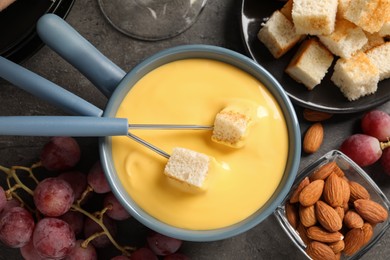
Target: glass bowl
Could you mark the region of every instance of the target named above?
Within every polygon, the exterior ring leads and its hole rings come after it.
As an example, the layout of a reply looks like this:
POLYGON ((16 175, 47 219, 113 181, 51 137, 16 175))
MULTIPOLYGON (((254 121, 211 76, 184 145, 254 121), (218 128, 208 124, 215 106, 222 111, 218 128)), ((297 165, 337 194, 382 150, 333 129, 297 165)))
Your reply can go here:
MULTIPOLYGON (((274 213, 279 223, 288 236, 293 242, 307 258, 311 259, 305 250, 307 246, 304 241, 300 236, 298 232, 289 222, 286 215, 285 205, 289 200, 292 194, 304 178, 310 175, 322 166, 330 162, 335 161, 337 164, 343 171, 345 175, 349 180, 357 182, 367 189, 370 195, 372 200, 380 204, 388 211, 389 211, 390 202, 385 195, 367 173, 348 157, 339 151, 335 150, 329 152, 307 167, 299 174, 293 185, 291 190, 280 206, 276 209, 274 213)), ((381 238, 389 227, 390 221, 389 216, 384 222, 376 224, 373 229, 373 234, 369 242, 352 255, 348 256, 344 254, 341 254, 341 259, 358 259, 370 250, 381 238)))

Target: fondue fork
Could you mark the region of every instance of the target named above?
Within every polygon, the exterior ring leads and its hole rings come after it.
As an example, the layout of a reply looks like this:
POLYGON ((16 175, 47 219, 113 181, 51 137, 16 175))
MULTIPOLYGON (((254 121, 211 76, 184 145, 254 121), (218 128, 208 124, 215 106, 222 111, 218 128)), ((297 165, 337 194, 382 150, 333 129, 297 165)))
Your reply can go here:
POLYGON ((75 137, 90 136, 100 137, 105 136, 127 136, 137 142, 145 146, 166 158, 171 157, 166 152, 128 131, 138 129, 149 130, 154 130, 158 129, 163 130, 181 129, 190 130, 208 130, 213 129, 213 126, 192 125, 164 124, 128 124, 128 120, 124 118, 94 117, 90 116, 0 116, 0 135, 27 136, 71 136, 75 137))

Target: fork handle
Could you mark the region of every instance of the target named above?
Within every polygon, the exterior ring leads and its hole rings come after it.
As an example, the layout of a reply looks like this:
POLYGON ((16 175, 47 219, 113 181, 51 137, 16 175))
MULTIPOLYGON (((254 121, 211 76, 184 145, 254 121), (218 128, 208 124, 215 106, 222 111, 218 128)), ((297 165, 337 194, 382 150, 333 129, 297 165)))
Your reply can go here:
POLYGON ((128 120, 124 118, 90 117, 86 116, 0 116, 0 135, 29 136, 71 136, 75 137, 90 136, 107 136, 128 135, 128 120))

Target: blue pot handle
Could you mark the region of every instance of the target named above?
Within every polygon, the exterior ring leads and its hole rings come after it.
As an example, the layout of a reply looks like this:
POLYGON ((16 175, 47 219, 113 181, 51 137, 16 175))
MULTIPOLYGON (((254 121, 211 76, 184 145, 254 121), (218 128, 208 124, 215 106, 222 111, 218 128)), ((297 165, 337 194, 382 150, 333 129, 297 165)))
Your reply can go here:
POLYGON ((97 107, 74 94, 64 89, 50 81, 26 69, 19 65, 0 56, 0 78, 2 78, 37 97, 50 103, 55 106, 60 108, 69 113, 75 115, 94 116, 99 117, 103 115, 103 111, 97 107))
POLYGON ((100 52, 89 42, 79 34, 79 33, 60 17, 54 14, 45 14, 38 20, 37 27, 37 31, 42 41, 81 72, 85 76, 106 96, 109 98, 117 86, 126 74, 125 72, 100 52))

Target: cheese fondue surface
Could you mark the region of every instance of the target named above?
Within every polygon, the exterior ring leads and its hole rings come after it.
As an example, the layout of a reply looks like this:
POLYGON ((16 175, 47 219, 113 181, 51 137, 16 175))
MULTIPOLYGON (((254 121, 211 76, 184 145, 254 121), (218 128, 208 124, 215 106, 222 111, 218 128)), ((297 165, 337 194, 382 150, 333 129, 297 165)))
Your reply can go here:
POLYGON ((208 155, 211 159, 208 176, 203 190, 194 190, 185 184, 169 178, 163 172, 168 160, 127 137, 119 136, 112 138, 113 160, 118 176, 129 194, 141 208, 157 219, 173 226, 194 230, 206 230, 224 227, 234 224, 248 217, 264 205, 273 194, 283 176, 288 154, 288 136, 286 122, 281 110, 276 101, 264 86, 251 75, 231 65, 217 61, 205 59, 187 59, 168 63, 150 72, 135 84, 124 99, 115 116, 129 119, 129 123, 156 124, 186 124, 213 125, 216 114, 227 106, 251 106, 254 112, 252 116, 255 121, 245 139, 245 145, 241 148, 234 148, 211 141, 212 130, 132 130, 131 132, 170 154, 174 147, 183 147, 208 155))

